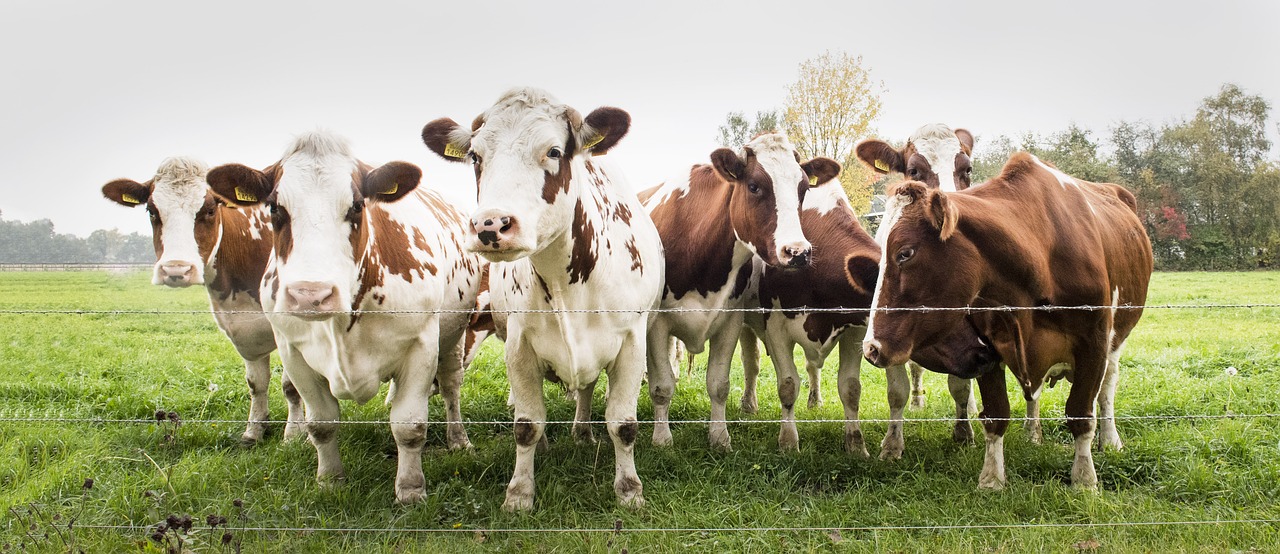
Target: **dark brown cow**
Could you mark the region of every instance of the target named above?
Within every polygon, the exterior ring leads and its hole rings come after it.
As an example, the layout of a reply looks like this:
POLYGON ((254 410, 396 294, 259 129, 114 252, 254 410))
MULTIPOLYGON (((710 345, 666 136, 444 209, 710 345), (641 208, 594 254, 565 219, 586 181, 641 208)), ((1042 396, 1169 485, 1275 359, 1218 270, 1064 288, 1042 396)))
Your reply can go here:
MULTIPOLYGON (((1095 434, 1094 403, 1098 401, 1101 423, 1098 434, 1101 446, 1121 446, 1115 428, 1112 402, 1123 345, 1142 314, 1141 308, 1120 309, 1144 304, 1153 264, 1150 242, 1133 209, 1133 196, 1116 185, 1088 183, 1072 178, 1025 152, 1013 155, 997 178, 966 191, 951 193, 932 190, 920 182, 906 182, 892 190, 878 239, 883 248, 881 274, 875 293, 875 308, 997 306, 1102 306, 1097 309, 978 312, 968 321, 993 343, 1029 398, 1057 368, 1073 383, 1067 401, 1068 426, 1075 437, 1075 457, 1071 474, 1072 484, 1089 489, 1098 486, 1090 448, 1095 434)), ((876 311, 870 321, 863 354, 877 366, 898 363, 965 323, 964 311, 876 311)), ((1003 441, 1009 410, 1003 371, 989 371, 979 376, 987 451, 978 486, 998 489, 1005 484, 1003 441)))
MULTIPOLYGON (((206 182, 207 167, 196 159, 177 157, 164 160, 153 178, 144 183, 120 178, 105 185, 102 190, 104 197, 127 207, 144 205, 150 217, 157 260, 153 269, 152 284, 173 287, 205 285, 216 323, 230 340, 243 360, 251 399, 247 426, 241 438, 245 444, 254 444, 262 439, 268 418, 268 387, 270 379, 269 355, 276 349, 275 340, 259 299, 259 286, 271 254, 273 233, 264 207, 237 208, 229 206, 210 191, 206 182)), ((282 373, 282 382, 289 413, 284 435, 286 439, 300 436, 302 431, 295 423, 302 419, 301 399, 287 376, 282 373)))

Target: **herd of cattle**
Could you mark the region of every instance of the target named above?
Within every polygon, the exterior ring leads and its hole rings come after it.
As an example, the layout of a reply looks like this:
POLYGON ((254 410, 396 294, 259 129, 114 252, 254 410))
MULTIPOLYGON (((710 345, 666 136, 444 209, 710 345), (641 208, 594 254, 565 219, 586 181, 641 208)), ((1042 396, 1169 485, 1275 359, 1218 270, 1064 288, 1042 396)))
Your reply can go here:
POLYGON ((145 184, 123 178, 104 185, 102 194, 121 205, 147 207, 157 256, 153 284, 206 287, 217 323, 243 358, 251 399, 244 442, 261 441, 268 418, 269 355, 279 349, 288 414, 284 438, 307 436, 316 449, 321 483, 344 477, 337 445, 339 398, 367 402, 388 380, 391 429, 398 449, 395 500, 410 504, 426 494, 422 460, 429 396, 438 391, 445 401, 449 449, 470 448, 460 410, 462 372, 490 332, 504 341, 517 457, 503 508, 530 510, 534 497, 533 461, 547 421, 542 380, 555 380, 577 396, 574 438, 591 441, 591 398, 602 371, 608 375, 605 416, 616 459, 614 487, 620 504, 638 507, 645 503, 634 461, 638 397, 646 378, 653 407, 653 445, 672 444, 668 413, 674 389, 673 348, 679 340, 693 353, 709 345, 710 445, 730 448, 726 417, 731 357, 741 342, 746 373, 743 412, 756 411, 757 337, 774 363, 781 409, 780 448, 799 448, 794 412, 801 382, 792 353, 799 344, 807 361, 810 408, 821 403, 818 375, 826 357, 839 345, 838 392, 845 411, 845 449, 867 456, 858 420, 861 359, 886 369, 891 423, 881 445, 881 459, 901 457, 903 412, 911 393, 921 394, 919 367, 947 374, 956 404, 955 440, 972 441, 970 380, 977 378, 987 450, 978 486, 997 489, 1005 484, 1003 441, 1010 411, 1002 366, 1009 367, 1025 394, 1033 440, 1039 440, 1038 399, 1044 382, 1072 381, 1065 412, 1076 443, 1071 482, 1087 489, 1098 485, 1091 454, 1096 423, 1099 446, 1120 448, 1113 406, 1121 348, 1140 317, 1152 268, 1151 248, 1130 193, 1120 186, 1076 180, 1027 153, 1013 154, 998 177, 979 185, 970 184, 972 135, 940 125, 923 126, 901 150, 871 139, 856 147, 859 158, 880 173, 902 173, 908 180, 888 190, 885 214, 874 239, 862 229, 836 178, 842 166, 829 158, 802 160, 783 134, 763 133, 737 151, 721 147, 678 178, 636 194, 598 161, 629 131, 630 115, 606 106, 584 116, 538 89, 511 89, 467 127, 445 117, 426 124, 421 139, 438 156, 475 167, 478 209, 468 216, 420 183, 421 169, 403 161, 373 167, 356 158, 345 140, 323 131, 300 135, 277 162, 260 170, 233 163, 211 169, 189 158, 170 158, 145 184))

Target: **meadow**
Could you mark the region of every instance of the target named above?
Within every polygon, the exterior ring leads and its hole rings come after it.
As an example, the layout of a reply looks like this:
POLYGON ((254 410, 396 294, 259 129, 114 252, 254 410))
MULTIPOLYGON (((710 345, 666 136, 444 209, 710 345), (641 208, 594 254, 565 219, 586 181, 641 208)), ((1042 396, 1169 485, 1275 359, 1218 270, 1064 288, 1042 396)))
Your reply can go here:
MULTIPOLYGON (((393 505, 394 446, 381 400, 343 406, 343 420, 384 421, 343 426, 338 437, 348 480, 333 489, 315 485, 315 452, 306 441, 281 442, 282 424, 274 423, 264 444, 247 449, 238 443, 249 401, 241 362, 207 313, 202 289, 172 290, 151 286, 145 272, 0 273, 0 539, 4 552, 161 552, 177 543, 194 552, 400 552, 404 551, 639 552, 693 551, 1200 552, 1280 552, 1280 308, 1150 309, 1123 354, 1117 408, 1119 427, 1126 449, 1097 455, 1098 493, 1070 488, 1071 438, 1061 420, 1066 383, 1044 393, 1045 444, 1031 444, 1020 425, 1012 425, 1005 444, 1009 486, 998 492, 976 490, 983 449, 955 444, 944 420, 953 412, 943 376, 927 375, 928 405, 908 414, 905 455, 893 463, 875 459, 885 423, 864 424, 871 460, 843 453, 841 423, 800 422, 801 452, 778 452, 777 435, 779 411, 771 364, 762 362, 759 414, 740 413, 741 369, 735 364, 729 414, 734 450, 722 453, 707 446, 705 422, 675 423, 675 448, 650 446, 651 427, 642 425, 636 458, 648 505, 638 512, 619 508, 614 502, 612 450, 608 443, 575 445, 567 425, 549 425, 550 451, 537 455, 537 497, 531 514, 507 514, 500 509, 515 458, 511 427, 509 421, 501 344, 490 341, 465 378, 463 412, 475 450, 449 453, 444 446, 443 425, 431 425, 424 461, 429 497, 418 506, 393 505), (190 530, 153 533, 168 516, 191 516, 190 530), (174 313, 63 313, 77 310, 174 313)), ((1249 273, 1158 273, 1153 282, 1149 305, 1280 303, 1280 272, 1249 273)), ((699 420, 708 417, 701 357, 692 379, 680 379, 672 420, 699 420)), ((883 372, 863 363, 863 418, 887 418, 883 372)), ((824 374, 824 407, 796 411, 802 420, 840 419, 833 355, 824 374)), ((571 420, 574 407, 555 386, 546 386, 550 420, 571 420)), ((276 361, 270 410, 274 421, 285 417, 276 361)), ((652 416, 646 392, 641 396, 640 418, 652 416)), ((444 409, 433 397, 430 417, 439 422, 444 409)), ((1015 416, 1023 415, 1020 394, 1011 390, 1015 416)), ((603 418, 603 394, 597 390, 595 418, 603 418)))

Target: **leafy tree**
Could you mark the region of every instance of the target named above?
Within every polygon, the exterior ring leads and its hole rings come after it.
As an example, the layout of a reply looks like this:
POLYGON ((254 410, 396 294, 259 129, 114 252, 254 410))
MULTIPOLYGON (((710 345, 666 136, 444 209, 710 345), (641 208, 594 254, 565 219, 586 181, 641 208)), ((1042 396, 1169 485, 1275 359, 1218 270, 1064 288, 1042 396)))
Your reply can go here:
POLYGON ((765 111, 758 111, 754 121, 746 117, 743 112, 729 112, 726 116, 726 122, 719 127, 718 132, 717 143, 726 148, 739 149, 752 138, 760 134, 777 131, 780 127, 779 114, 778 110, 767 110, 765 111))

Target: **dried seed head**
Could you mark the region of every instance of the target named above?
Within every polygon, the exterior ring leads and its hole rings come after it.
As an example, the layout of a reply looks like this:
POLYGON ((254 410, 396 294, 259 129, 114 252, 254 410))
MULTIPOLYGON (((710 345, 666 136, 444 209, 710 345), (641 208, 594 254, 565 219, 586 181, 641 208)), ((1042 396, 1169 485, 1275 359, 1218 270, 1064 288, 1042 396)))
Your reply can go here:
POLYGON ((232 533, 228 532, 222 535, 221 540, 221 545, 226 545, 230 543, 233 539, 232 533))
POLYGON ((151 540, 158 543, 163 542, 165 538, 163 532, 157 531, 150 536, 151 540))
POLYGON ((90 478, 86 478, 82 486, 83 489, 86 490, 92 489, 94 484, 94 479, 90 478))
POLYGON ((244 504, 243 500, 238 498, 237 498, 233 500, 233 506, 237 507, 238 508, 242 508, 244 504))
POLYGON ((157 410, 154 415, 154 418, 158 421, 164 421, 167 417, 167 412, 164 410, 157 410))

